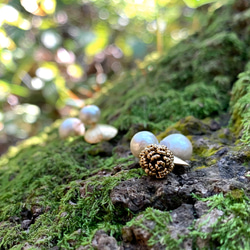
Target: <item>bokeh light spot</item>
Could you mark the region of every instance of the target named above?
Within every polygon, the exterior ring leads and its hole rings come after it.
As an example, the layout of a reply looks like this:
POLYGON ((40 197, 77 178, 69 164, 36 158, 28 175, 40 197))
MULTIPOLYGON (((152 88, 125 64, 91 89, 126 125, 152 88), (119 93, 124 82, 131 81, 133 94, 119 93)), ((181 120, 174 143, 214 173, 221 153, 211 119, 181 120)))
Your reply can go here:
POLYGON ((34 77, 33 79, 32 77, 31 84, 32 88, 36 90, 39 90, 43 88, 45 84, 40 78, 36 77, 34 77))
POLYGON ((109 11, 107 9, 103 8, 99 11, 99 18, 103 20, 107 20, 109 17, 109 11))
POLYGON ((31 13, 35 13, 39 7, 36 0, 21 0, 21 3, 25 10, 31 13))
POLYGON ((54 0, 43 0, 41 4, 41 6, 43 9, 47 14, 51 14, 54 13, 56 6, 56 1, 54 0))
POLYGON ((52 80, 55 76, 53 71, 52 70, 52 69, 44 67, 41 67, 36 70, 36 75, 42 79, 46 81, 48 81, 52 80))
POLYGON ((7 5, 5 5, 1 8, 0 9, 0 15, 1 19, 3 19, 8 22, 11 23, 15 22, 17 21, 19 17, 19 13, 16 9, 11 6, 7 5))
POLYGON ((72 77, 77 78, 81 78, 83 74, 83 72, 80 66, 75 64, 71 64, 73 65, 69 65, 67 68, 67 73, 72 77))
POLYGON ((5 36, 5 33, 0 30, 0 48, 8 48, 11 44, 11 42, 9 38, 5 36))
POLYGON ((59 48, 57 51, 56 56, 56 61, 59 63, 73 63, 75 61, 75 57, 74 53, 63 48, 59 48))
POLYGON ((41 39, 41 40, 45 47, 49 49, 52 49, 58 46, 61 42, 61 37, 56 33, 52 31, 46 31, 42 34, 41 39))
POLYGON ((56 15, 55 17, 57 22, 58 23, 62 25, 63 24, 67 23, 68 19, 68 17, 67 13, 63 11, 59 11, 56 15))
POLYGON ((18 98, 14 95, 9 95, 7 99, 7 102, 12 106, 13 106, 17 105, 19 101, 18 102, 18 98))
POLYGON ((102 84, 106 82, 107 78, 107 75, 103 73, 99 73, 96 77, 96 81, 98 84, 102 84))

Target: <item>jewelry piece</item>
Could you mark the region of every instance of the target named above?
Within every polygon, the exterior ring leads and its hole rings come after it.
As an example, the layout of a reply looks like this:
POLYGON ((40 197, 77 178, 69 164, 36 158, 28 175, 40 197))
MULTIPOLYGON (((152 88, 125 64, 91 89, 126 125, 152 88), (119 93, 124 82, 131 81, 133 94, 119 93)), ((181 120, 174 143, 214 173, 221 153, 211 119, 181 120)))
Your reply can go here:
POLYGON ((118 131, 115 127, 108 125, 102 124, 93 125, 93 126, 87 130, 84 136, 85 139, 88 143, 93 144, 100 142, 104 140, 105 141, 109 140, 116 136, 118 131))
POLYGON ((163 145, 151 144, 141 151, 140 156, 139 154, 140 160, 140 162, 139 160, 140 165, 149 176, 152 176, 156 178, 163 178, 165 177, 173 170, 174 166, 174 156, 172 152, 165 146, 163 145))
POLYGON ((174 164, 177 165, 182 165, 189 166, 189 164, 178 157, 174 155, 174 164))
POLYGON ((80 135, 84 135, 84 137, 87 142, 92 144, 100 142, 104 140, 109 140, 116 136, 118 132, 118 130, 114 127, 109 125, 101 124, 96 124, 99 120, 100 116, 101 113, 99 108, 95 105, 88 105, 84 107, 81 110, 79 115, 80 119, 74 118, 69 118, 67 119, 60 125, 59 130, 59 134, 62 139, 66 138, 69 136, 80 135), (83 121, 86 125, 90 125, 90 128, 85 132, 85 127, 83 123, 82 124, 83 121))
POLYGON ((82 122, 87 125, 91 125, 95 124, 99 121, 101 112, 99 108, 95 105, 88 105, 84 107, 80 110, 80 112, 79 117, 82 122))
MULTIPOLYGON (((151 132, 147 131, 142 131, 135 134, 131 140, 130 144, 130 148, 133 155, 139 159, 140 166, 144 169, 147 174, 156 178, 163 178, 167 176, 173 169, 175 165, 184 165, 188 166, 189 164, 181 159, 177 156, 176 156, 174 152, 165 145, 161 143, 159 145, 157 138, 151 132)), ((177 146, 176 152, 180 152, 182 149, 183 155, 185 152, 183 146, 179 151, 177 146)), ((181 142, 179 145, 182 146, 181 142)), ((184 135, 185 139, 187 139, 184 135)), ((190 152, 187 153, 190 154, 190 152)), ((192 143, 191 145, 192 148, 192 143)), ((189 148, 190 150, 190 145, 189 148)))
POLYGON ((95 105, 88 105, 81 109, 79 117, 86 124, 91 126, 86 132, 84 136, 85 141, 91 144, 99 143, 100 142, 109 140, 116 136, 118 131, 115 127, 108 125, 101 124, 97 124, 98 120, 99 122, 101 112, 99 108, 95 105))
POLYGON ((67 137, 80 135, 84 135, 85 131, 85 127, 83 123, 82 123, 80 119, 76 118, 66 118, 62 123, 59 128, 59 135, 62 139, 66 139, 67 137))
POLYGON ((131 140, 130 144, 130 148, 132 153, 135 157, 139 158, 139 155, 142 150, 147 146, 151 144, 159 144, 159 143, 157 139, 154 134, 148 131, 142 131, 137 133, 136 133, 131 140))
POLYGON ((161 145, 165 145, 166 146, 172 151, 174 155, 182 159, 183 160, 188 160, 191 158, 193 150, 192 144, 189 139, 185 136, 181 134, 171 134, 163 139, 160 143, 161 145))

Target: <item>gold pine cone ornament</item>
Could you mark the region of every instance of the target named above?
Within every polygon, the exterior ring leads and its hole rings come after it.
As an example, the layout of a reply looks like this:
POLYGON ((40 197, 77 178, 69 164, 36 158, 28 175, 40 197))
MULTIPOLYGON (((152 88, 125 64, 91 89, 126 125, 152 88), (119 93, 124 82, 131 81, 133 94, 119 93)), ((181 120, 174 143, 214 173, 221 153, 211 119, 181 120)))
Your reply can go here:
POLYGON ((140 152, 139 158, 140 158, 139 162, 141 167, 143 168, 146 174, 154 177, 159 179, 164 178, 173 170, 174 166, 174 155, 165 145, 150 144, 140 152))

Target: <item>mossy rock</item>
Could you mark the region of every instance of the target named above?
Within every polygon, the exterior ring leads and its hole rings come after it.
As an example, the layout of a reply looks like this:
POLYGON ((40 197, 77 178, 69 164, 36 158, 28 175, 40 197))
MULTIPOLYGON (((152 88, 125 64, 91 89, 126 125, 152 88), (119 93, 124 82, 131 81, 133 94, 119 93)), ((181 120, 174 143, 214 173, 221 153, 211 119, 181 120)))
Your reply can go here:
POLYGON ((187 249, 199 249, 203 247, 209 249, 249 249, 250 244, 249 237, 250 155, 250 105, 249 70, 250 52, 250 7, 243 0, 216 10, 201 31, 178 44, 157 60, 146 61, 143 68, 128 72, 110 84, 95 98, 90 101, 102 108, 102 120, 115 126, 119 129, 118 135, 110 141, 92 145, 85 142, 81 136, 64 140, 59 139, 58 132, 59 120, 34 138, 29 139, 12 148, 0 160, 0 249, 105 249, 187 249), (194 153, 189 168, 177 167, 166 179, 156 180, 147 176, 131 154, 129 148, 129 142, 134 133, 141 130, 149 130, 155 133, 160 139, 173 132, 183 133, 190 138, 194 147, 194 153), (215 222, 204 227, 207 218, 211 218, 215 222))

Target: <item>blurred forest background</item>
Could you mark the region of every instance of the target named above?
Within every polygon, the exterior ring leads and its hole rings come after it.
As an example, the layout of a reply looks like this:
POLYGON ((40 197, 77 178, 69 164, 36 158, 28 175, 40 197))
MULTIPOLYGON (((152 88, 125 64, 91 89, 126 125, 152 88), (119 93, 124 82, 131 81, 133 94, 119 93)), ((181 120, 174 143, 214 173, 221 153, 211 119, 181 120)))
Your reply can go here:
POLYGON ((0 154, 4 153, 8 147, 18 141, 36 134, 45 126, 49 125, 56 119, 70 116, 71 111, 82 107, 86 99, 91 97, 108 83, 128 70, 141 66, 142 61, 152 60, 167 52, 169 48, 196 31, 201 27, 207 13, 220 6, 224 2, 216 1, 216 5, 209 5, 210 0, 71 0, 1 0, 0 7, 0 154))

